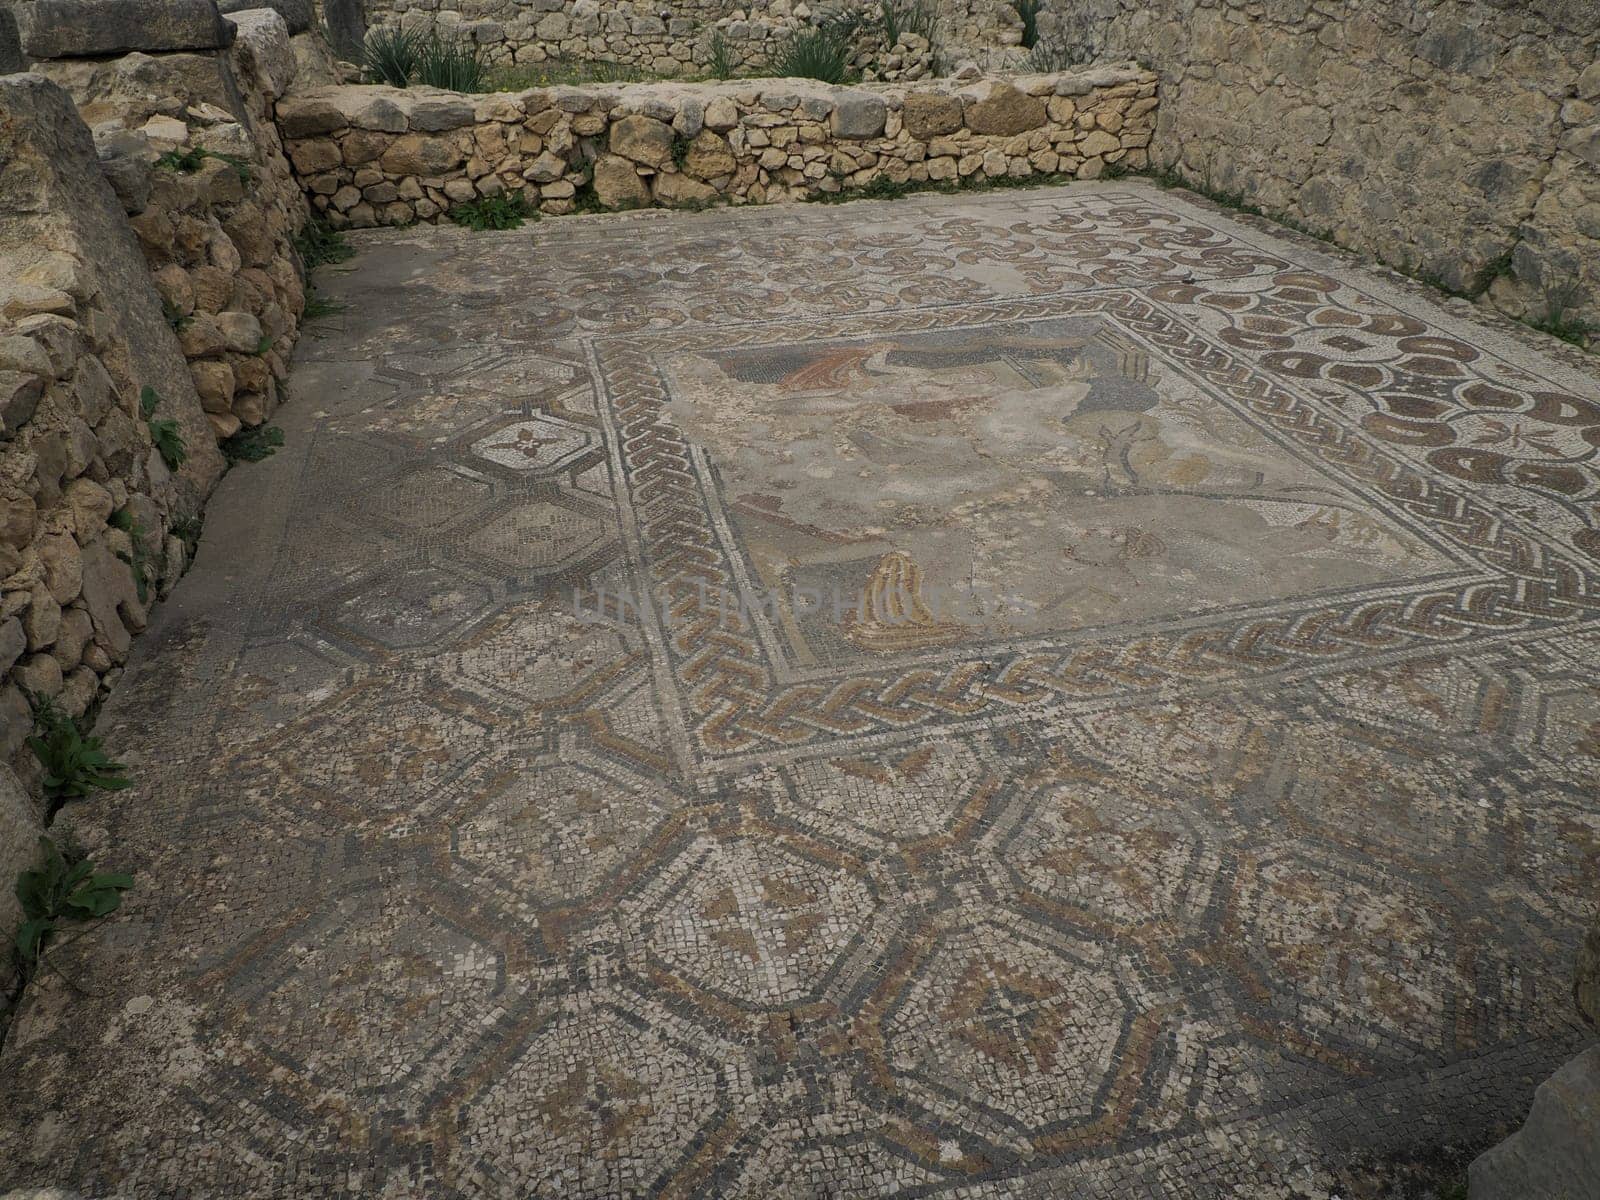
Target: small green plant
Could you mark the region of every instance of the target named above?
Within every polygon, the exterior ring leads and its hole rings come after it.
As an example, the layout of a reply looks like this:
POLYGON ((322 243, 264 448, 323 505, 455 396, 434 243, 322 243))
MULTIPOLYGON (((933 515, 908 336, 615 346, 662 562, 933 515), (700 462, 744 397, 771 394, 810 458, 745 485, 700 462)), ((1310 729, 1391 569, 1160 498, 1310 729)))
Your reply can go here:
POLYGON ((453 207, 448 214, 453 223, 478 231, 515 229, 528 219, 538 220, 539 212, 527 202, 520 191, 483 198, 453 207))
POLYGON ((154 444, 168 469, 174 471, 187 459, 187 450, 177 420, 158 418, 154 415, 161 401, 160 394, 152 387, 147 385, 141 388, 140 401, 140 410, 154 444))
POLYGON ((1021 46, 1030 50, 1039 43, 1039 35, 1037 21, 1041 6, 1042 0, 1010 0, 1011 7, 1015 10, 1022 23, 1022 31, 1021 46))
POLYGON ((356 252, 339 231, 333 230, 323 220, 312 217, 294 238, 294 244, 305 270, 309 272, 323 265, 345 261, 356 252))
POLYGON ((680 133, 674 132, 670 148, 671 158, 678 170, 682 171, 686 166, 691 146, 691 140, 680 133))
POLYGON ((35 700, 33 711, 35 731, 27 743, 44 770, 43 789, 55 807, 68 800, 86 797, 94 790, 120 790, 130 786, 130 782, 122 773, 125 768, 105 754, 97 737, 83 735, 76 722, 60 710, 47 697, 35 700))
POLYGON ((258 462, 274 454, 284 443, 284 432, 276 426, 258 426, 242 429, 220 443, 220 448, 229 466, 244 462, 258 462))
POLYGON ((442 36, 436 32, 421 40, 414 71, 417 82, 428 86, 461 92, 478 92, 483 90, 487 67, 480 48, 468 41, 442 36))
POLYGON ((406 87, 417 70, 422 54, 424 38, 418 31, 405 29, 398 26, 381 26, 369 31, 363 45, 359 64, 368 82, 388 84, 400 88, 406 87))
POLYGON ((235 155, 212 151, 199 147, 188 147, 181 150, 170 150, 157 157, 155 166, 180 173, 191 174, 199 170, 207 159, 216 159, 227 163, 232 167, 242 183, 248 183, 251 178, 251 166, 245 159, 235 155))
POLYGON ((712 78, 720 80, 727 80, 732 78, 736 70, 731 51, 721 31, 713 32, 710 43, 707 69, 712 78))
POLYGON ((1472 299, 1486 294, 1496 281, 1513 274, 1514 247, 1505 250, 1494 258, 1488 261, 1475 277, 1471 293, 1472 299))
POLYGON ((167 151, 158 156, 154 165, 158 168, 185 174, 194 173, 201 168, 207 153, 199 147, 188 147, 181 150, 176 149, 167 151))
POLYGON ((809 78, 832 84, 851 82, 854 76, 850 68, 854 38, 860 18, 837 18, 814 27, 798 29, 781 45, 772 65, 774 75, 789 78, 809 78))
POLYGON ((133 877, 125 872, 97 872, 89 858, 69 860, 51 838, 40 837, 41 865, 18 874, 14 890, 25 918, 15 937, 15 948, 21 960, 24 977, 31 976, 39 964, 46 942, 67 921, 82 922, 104 917, 119 908, 122 893, 133 886, 133 877))
POLYGON ((258 342, 254 353, 258 356, 265 355, 272 347, 274 343, 274 339, 271 335, 263 334, 258 342))
POLYGON ((651 78, 671 78, 646 72, 636 66, 604 60, 579 61, 557 56, 540 63, 493 68, 486 73, 482 90, 491 92, 518 91, 556 86, 602 83, 640 82, 651 78))
POLYGON ((187 458, 187 449, 177 420, 169 418, 150 419, 147 424, 152 440, 166 467, 171 471, 176 471, 187 458))

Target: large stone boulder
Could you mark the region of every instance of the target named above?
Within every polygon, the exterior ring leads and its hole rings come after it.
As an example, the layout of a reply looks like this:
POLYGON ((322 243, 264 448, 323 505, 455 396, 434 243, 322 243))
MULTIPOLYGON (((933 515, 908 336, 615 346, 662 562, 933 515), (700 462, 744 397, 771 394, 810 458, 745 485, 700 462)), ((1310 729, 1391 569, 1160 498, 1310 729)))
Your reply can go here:
POLYGON ((224 49, 233 43, 234 25, 224 20, 214 0, 32 0, 15 8, 24 53, 35 59, 80 58, 102 57, 136 51, 159 52, 224 49))
POLYGON ((296 77, 297 64, 290 40, 289 29, 280 13, 274 9, 254 8, 231 16, 238 29, 238 37, 232 52, 236 62, 246 67, 250 75, 259 80, 271 100, 282 96, 296 77))
POLYGON ((884 133, 888 109, 882 98, 870 94, 854 92, 843 92, 838 94, 830 120, 831 131, 835 137, 847 139, 862 139, 878 137, 884 133))
POLYGON ((1469 1200, 1569 1200, 1596 1195, 1600 1185, 1600 1044, 1568 1062, 1536 1090, 1532 1109, 1522 1129, 1474 1160, 1469 1169, 1469 1200))

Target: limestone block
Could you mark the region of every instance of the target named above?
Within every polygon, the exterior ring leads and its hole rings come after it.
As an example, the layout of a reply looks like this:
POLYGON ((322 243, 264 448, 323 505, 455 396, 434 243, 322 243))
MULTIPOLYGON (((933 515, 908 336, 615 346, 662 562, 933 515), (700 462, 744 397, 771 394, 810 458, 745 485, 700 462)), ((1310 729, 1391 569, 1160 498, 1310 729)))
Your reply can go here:
POLYGON ((1042 126, 1048 118, 1045 103, 1042 99, 1027 94, 1008 84, 993 84, 968 97, 964 104, 964 120, 967 127, 975 133, 986 135, 1010 136, 1042 126))
MULTIPOLYGON (((23 919, 23 914, 12 885, 19 873, 35 865, 39 852, 39 839, 43 831, 38 809, 9 767, 0 764, 0 878, 8 885, 0 888, 0 936, 8 947, 23 919)), ((6 702, 0 702, 6 712, 8 731, 19 745, 26 732, 26 725, 18 721, 17 705, 20 695, 15 687, 6 688, 6 702)), ((0 990, 8 990, 14 977, 13 954, 0 955, 0 990)), ((24 702, 20 707, 25 714, 28 708, 24 702)))
POLYGON ((33 0, 14 9, 25 54, 36 59, 103 57, 135 51, 221 50, 232 44, 236 28, 222 18, 214 0, 33 0))
POLYGON ((671 163, 674 134, 669 125, 653 118, 637 114, 623 118, 611 125, 609 143, 612 154, 652 167, 659 168, 671 163))
POLYGON ((905 130, 914 138, 925 140, 952 133, 961 127, 963 118, 963 105, 957 97, 930 93, 913 93, 905 98, 902 115, 905 130))
POLYGON ((615 155, 605 155, 594 163, 593 185, 595 193, 601 204, 608 208, 630 208, 648 205, 650 201, 649 189, 629 160, 615 155))
POLYGON ((736 160, 727 140, 708 130, 703 130, 690 144, 684 163, 684 171, 696 179, 707 180, 730 174, 737 168, 736 160))
POLYGON ((840 93, 830 118, 831 133, 836 137, 854 139, 877 137, 883 134, 887 117, 887 106, 881 97, 864 93, 840 93))
POLYGON ((218 0, 219 11, 225 15, 244 14, 265 9, 274 10, 282 19, 290 35, 304 33, 311 27, 313 16, 310 0, 218 0))
POLYGON ((0 7, 0 74, 8 74, 26 70, 27 64, 22 52, 21 36, 17 21, 9 7, 0 7))

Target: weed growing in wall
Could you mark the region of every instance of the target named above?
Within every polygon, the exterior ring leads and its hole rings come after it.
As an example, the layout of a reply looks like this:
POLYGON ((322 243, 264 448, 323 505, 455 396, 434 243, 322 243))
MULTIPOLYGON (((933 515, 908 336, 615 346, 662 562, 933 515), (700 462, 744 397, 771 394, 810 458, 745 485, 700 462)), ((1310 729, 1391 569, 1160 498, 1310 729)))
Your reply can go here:
POLYGON ((47 940, 67 922, 85 922, 107 916, 119 907, 122 893, 133 886, 133 877, 125 872, 100 872, 88 858, 65 855, 51 838, 40 837, 40 866, 19 873, 14 889, 25 919, 16 935, 15 946, 24 978, 31 977, 41 960, 47 940))
POLYGON ((274 454, 284 443, 284 432, 276 426, 259 426, 241 430, 219 444, 225 459, 230 466, 243 462, 258 462, 274 454))
POLYGON ((323 265, 345 261, 356 252, 341 233, 329 227, 323 220, 312 217, 294 238, 294 245, 304 268, 308 273, 323 265))
POLYGON ((122 790, 130 785, 123 764, 110 760, 96 736, 85 736, 75 721, 56 707, 48 698, 37 698, 34 703, 34 732, 27 743, 44 771, 42 787, 55 808, 68 800, 84 798, 96 790, 122 790))
POLYGON ((540 213, 518 192, 484 198, 452 207, 447 215, 451 221, 464 227, 479 231, 497 231, 518 228, 526 220, 538 220, 540 213))

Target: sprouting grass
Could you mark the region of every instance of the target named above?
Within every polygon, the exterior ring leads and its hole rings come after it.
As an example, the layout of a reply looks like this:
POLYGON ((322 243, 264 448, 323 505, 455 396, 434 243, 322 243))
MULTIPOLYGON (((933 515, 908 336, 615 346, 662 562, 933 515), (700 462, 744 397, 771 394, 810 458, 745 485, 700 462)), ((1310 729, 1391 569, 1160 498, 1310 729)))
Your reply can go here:
POLYGON ((418 31, 397 26, 380 26, 369 31, 361 51, 360 65, 367 81, 403 88, 407 87, 417 69, 422 51, 423 37, 418 31))
POLYGON ((855 35, 859 26, 859 18, 840 17, 811 28, 797 29, 781 46, 771 65, 772 75, 788 78, 809 78, 832 84, 851 82, 854 77, 850 64, 853 56, 855 35))
POLYGON ((882 30, 886 49, 892 49, 906 33, 922 37, 932 45, 938 42, 938 17, 936 9, 928 0, 882 0, 882 30))
POLYGON ((356 252, 339 231, 333 230, 323 221, 313 216, 294 239, 295 246, 307 273, 325 264, 345 261, 356 252))
POLYGON ((1576 317, 1571 314, 1568 302, 1553 301, 1548 303, 1544 316, 1529 322, 1532 328, 1581 349, 1586 348, 1590 340, 1600 336, 1600 328, 1585 320, 1576 317))
POLYGON ((480 48, 466 40, 444 36, 436 32, 421 40, 414 72, 417 82, 429 86, 466 93, 481 92, 488 69, 480 48))
POLYGON ((252 176, 250 163, 237 155, 211 151, 200 147, 187 147, 181 150, 169 150, 158 156, 154 165, 158 168, 184 174, 192 174, 200 170, 207 159, 215 159, 226 163, 233 168, 241 183, 249 183, 252 176))
POLYGON ((711 37, 708 65, 708 71, 712 78, 720 80, 732 79, 736 69, 731 52, 721 31, 715 31, 711 37))
POLYGON ((1038 41, 1029 51, 1027 62, 1028 68, 1032 71, 1043 74, 1056 73, 1072 69, 1082 64, 1078 56, 1059 43, 1051 41, 1038 41))

